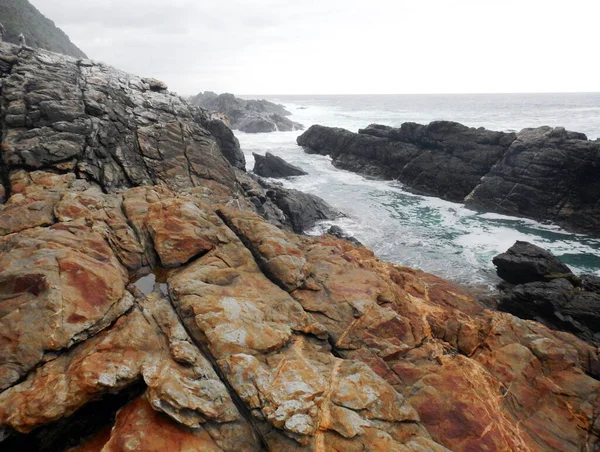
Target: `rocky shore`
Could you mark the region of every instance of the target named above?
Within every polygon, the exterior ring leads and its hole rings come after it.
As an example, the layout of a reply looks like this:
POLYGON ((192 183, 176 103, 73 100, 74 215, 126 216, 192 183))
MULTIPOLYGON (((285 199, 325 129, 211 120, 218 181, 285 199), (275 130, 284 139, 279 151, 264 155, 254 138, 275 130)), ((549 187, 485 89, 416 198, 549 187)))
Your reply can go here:
POLYGON ((585 135, 560 128, 541 127, 534 129, 525 129, 518 133, 493 132, 482 128, 470 128, 454 122, 437 121, 426 125, 405 122, 400 128, 372 125, 355 133, 346 130, 315 125, 298 137, 298 144, 308 152, 331 156, 336 167, 371 176, 397 180, 416 192, 466 204, 475 209, 556 222, 569 230, 599 235, 600 228, 600 142, 588 140, 585 135))
POLYGON ((209 110, 218 112, 226 116, 230 122, 231 128, 243 131, 249 133, 264 133, 278 131, 304 130, 304 125, 291 121, 287 116, 292 114, 281 105, 271 102, 264 99, 260 100, 253 99, 247 100, 235 97, 233 94, 225 93, 219 95, 210 91, 205 91, 191 97, 189 101, 193 104, 209 110))
MULTIPOLYGON (((127 74, 103 64, 0 44, 1 194, 0 215, 0 449, 50 451, 336 451, 594 451, 600 444, 600 363, 597 348, 573 336, 506 313, 485 310, 456 285, 431 275, 378 260, 369 249, 332 236, 309 237, 292 233, 290 215, 276 204, 278 187, 265 188, 241 169, 239 151, 229 129, 214 125, 209 112, 189 105, 157 82, 127 74)), ((490 156, 498 143, 489 144, 490 156)))

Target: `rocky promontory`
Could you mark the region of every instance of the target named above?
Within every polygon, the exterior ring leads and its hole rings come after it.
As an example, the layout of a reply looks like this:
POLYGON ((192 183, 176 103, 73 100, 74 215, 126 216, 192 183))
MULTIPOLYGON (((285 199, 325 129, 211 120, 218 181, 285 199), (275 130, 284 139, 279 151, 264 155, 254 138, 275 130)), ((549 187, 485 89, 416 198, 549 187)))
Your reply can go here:
POLYGON ((0 449, 8 451, 357 451, 594 451, 600 444, 600 365, 598 349, 573 336, 512 315, 484 309, 457 286, 432 275, 378 260, 369 249, 331 236, 310 237, 291 233, 286 215, 273 201, 276 196, 237 167, 235 143, 224 128, 211 129, 209 112, 189 105, 154 81, 126 74, 103 64, 0 44, 0 102, 2 195, 0 211, 0 449))
POLYGON ((231 127, 249 133, 262 133, 278 131, 304 130, 304 126, 287 118, 291 113, 285 109, 283 105, 273 103, 264 99, 260 100, 253 99, 249 100, 239 98, 229 93, 218 94, 207 90, 189 98, 191 103, 209 110, 218 112, 225 115, 229 118, 231 127))
POLYGON ((470 128, 454 122, 438 121, 425 125, 406 123, 399 128, 377 125, 372 125, 355 133, 346 130, 314 125, 298 138, 298 144, 310 152, 332 156, 334 166, 372 176, 398 180, 416 192, 458 202, 465 202, 473 208, 505 214, 529 217, 539 220, 550 220, 572 230, 600 235, 600 142, 588 140, 584 134, 567 131, 562 128, 540 127, 536 129, 525 129, 518 133, 493 132, 482 128, 470 128))

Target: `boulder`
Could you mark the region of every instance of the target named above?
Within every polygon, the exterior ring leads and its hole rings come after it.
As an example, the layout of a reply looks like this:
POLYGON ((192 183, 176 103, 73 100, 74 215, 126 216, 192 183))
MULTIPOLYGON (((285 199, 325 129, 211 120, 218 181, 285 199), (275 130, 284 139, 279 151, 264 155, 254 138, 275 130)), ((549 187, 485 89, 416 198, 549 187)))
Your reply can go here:
POLYGON ((566 279, 559 278, 548 282, 537 282, 522 284, 504 290, 500 298, 498 309, 518 316, 522 318, 535 320, 557 330, 570 332, 591 343, 600 344, 600 293, 586 291, 576 287, 566 279))
POLYGON ((306 175, 309 174, 298 167, 287 162, 283 159, 268 152, 264 156, 254 153, 253 154, 255 161, 253 172, 259 176, 275 178, 306 175))
POLYGON ((493 258, 493 262, 499 277, 512 284, 522 284, 539 281, 547 282, 557 278, 573 278, 574 276, 569 268, 551 253, 542 248, 527 242, 521 241, 517 241, 514 245, 505 252, 493 258))

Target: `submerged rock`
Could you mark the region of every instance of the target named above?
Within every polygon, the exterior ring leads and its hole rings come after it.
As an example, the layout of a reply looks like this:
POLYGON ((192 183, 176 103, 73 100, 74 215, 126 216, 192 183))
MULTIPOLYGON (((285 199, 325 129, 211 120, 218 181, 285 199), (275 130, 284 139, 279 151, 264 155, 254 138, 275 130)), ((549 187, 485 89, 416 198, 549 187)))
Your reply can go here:
MULTIPOLYGON (((378 260, 369 249, 329 235, 309 238, 284 229, 291 218, 300 230, 328 209, 309 196, 278 187, 263 187, 225 158, 223 143, 209 129, 204 112, 163 91, 148 90, 137 78, 96 63, 39 52, 15 52, 10 46, 0 45, 0 61, 11 61, 12 71, 0 64, 3 80, 0 172, 7 200, 0 207, 0 383, 0 449, 5 450, 102 450, 327 451, 339 450, 440 451, 504 450, 563 451, 593 450, 599 444, 600 368, 598 349, 568 334, 504 313, 485 310, 457 286, 432 275, 378 260), (152 291, 140 292, 137 279, 152 270, 160 277, 152 291), (110 399, 99 414, 93 407, 110 399)), ((585 299, 572 304, 583 312, 585 299)))
POLYGON ((275 178, 306 175, 309 174, 302 169, 287 162, 283 159, 268 152, 264 156, 254 153, 253 154, 255 161, 253 172, 259 176, 275 178))

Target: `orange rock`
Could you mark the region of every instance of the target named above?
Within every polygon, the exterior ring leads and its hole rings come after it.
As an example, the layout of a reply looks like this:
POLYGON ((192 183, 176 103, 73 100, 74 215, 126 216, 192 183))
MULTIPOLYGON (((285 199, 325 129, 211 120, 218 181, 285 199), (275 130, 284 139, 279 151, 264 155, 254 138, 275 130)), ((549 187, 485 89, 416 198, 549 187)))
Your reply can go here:
POLYGON ((5 388, 23 376, 43 359, 45 353, 59 351, 85 339, 111 323, 131 306, 133 300, 125 294, 126 273, 102 237, 94 233, 54 226, 50 228, 31 229, 0 239, 0 291, 2 299, 0 325, 2 332, 0 339, 0 388, 5 388))
MULTIPOLYGON (((167 417, 153 410, 146 400, 139 398, 119 411, 110 439, 99 451, 104 452, 121 452, 125 451, 156 452, 170 451, 177 452, 190 452, 195 451, 218 452, 223 451, 206 430, 190 431, 183 430, 174 422, 167 417)), ((245 450, 241 446, 239 450, 245 450)))

